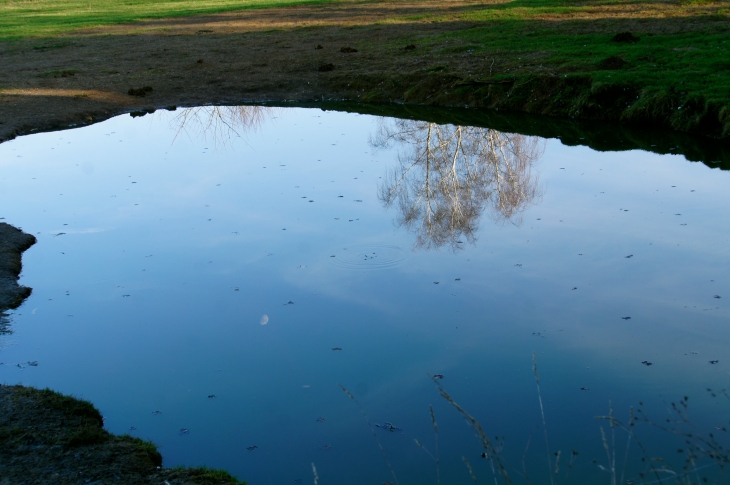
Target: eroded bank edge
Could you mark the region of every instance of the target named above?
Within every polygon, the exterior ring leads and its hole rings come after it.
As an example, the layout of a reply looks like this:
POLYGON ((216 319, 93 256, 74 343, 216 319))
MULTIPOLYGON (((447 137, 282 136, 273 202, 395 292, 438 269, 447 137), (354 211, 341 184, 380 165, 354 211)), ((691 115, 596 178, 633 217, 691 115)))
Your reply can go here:
POLYGON ((128 112, 136 116, 151 113, 158 109, 212 105, 265 105, 287 107, 307 107, 446 123, 489 127, 497 130, 560 139, 565 145, 584 146, 601 151, 619 151, 637 149, 663 154, 680 154, 692 161, 700 161, 713 168, 730 169, 730 108, 693 98, 691 94, 682 97, 654 94, 643 100, 640 88, 620 85, 592 85, 590 79, 579 76, 561 80, 533 77, 522 80, 504 79, 488 83, 467 81, 460 77, 435 75, 417 79, 406 76, 383 79, 377 77, 366 79, 332 78, 331 83, 339 96, 323 95, 301 99, 284 97, 279 98, 219 96, 192 100, 182 92, 179 96, 136 98, 130 95, 130 103, 123 105, 99 102, 83 107, 69 105, 56 120, 40 117, 5 134, 0 127, 0 142, 39 132, 54 131, 90 125, 128 112))

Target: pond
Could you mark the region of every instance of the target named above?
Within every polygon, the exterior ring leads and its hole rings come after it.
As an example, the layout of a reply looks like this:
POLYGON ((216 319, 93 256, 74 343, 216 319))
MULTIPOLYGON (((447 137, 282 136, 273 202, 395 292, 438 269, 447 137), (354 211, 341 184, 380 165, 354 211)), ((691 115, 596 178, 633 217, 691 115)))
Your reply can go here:
POLYGON ((154 440, 165 458, 165 466, 202 465, 226 469, 252 484, 286 483, 361 484, 491 483, 502 466, 513 482, 549 483, 569 473, 568 483, 611 482, 611 462, 623 483, 673 483, 665 467, 717 479, 722 471, 675 432, 727 445, 730 324, 730 176, 724 171, 674 155, 634 150, 607 152, 492 129, 313 109, 260 107, 193 107, 135 117, 122 116, 78 129, 27 136, 0 145, 0 219, 37 236, 39 242, 24 254, 21 283, 34 289, 30 299, 8 315, 10 332, 0 337, 0 382, 47 387, 90 400, 101 410, 108 430, 154 440), (612 415, 628 425, 631 410, 654 423, 637 422, 634 437, 599 416, 612 415), (455 404, 481 424, 483 437, 455 404))

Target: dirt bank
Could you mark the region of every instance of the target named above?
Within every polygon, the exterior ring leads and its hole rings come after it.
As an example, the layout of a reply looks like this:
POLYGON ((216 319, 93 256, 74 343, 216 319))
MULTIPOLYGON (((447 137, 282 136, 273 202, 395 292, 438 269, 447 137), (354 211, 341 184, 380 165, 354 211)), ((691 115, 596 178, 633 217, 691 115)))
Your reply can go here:
MULTIPOLYGON (((469 12, 486 3, 460 0, 440 2, 345 3, 270 9, 148 21, 97 28, 43 39, 31 38, 0 43, 0 60, 12 69, 0 70, 0 142, 27 133, 95 122, 117 114, 173 106, 295 101, 300 103, 333 100, 378 103, 487 108, 575 118, 648 124, 730 140, 730 111, 721 103, 709 103, 677 89, 663 94, 645 92, 640 84, 595 82, 589 73, 556 71, 541 66, 546 53, 497 54, 484 45, 477 49, 462 34, 472 28, 489 28, 490 23, 469 21, 469 12)), ((578 28, 599 29, 603 46, 615 31, 637 27, 636 19, 603 10, 594 15, 587 10, 578 28)), ((646 31, 677 33, 701 24, 690 16, 670 18, 668 5, 648 12, 639 26, 646 31)), ((713 14, 715 29, 725 28, 726 18, 713 14)), ((538 19, 546 25, 561 19, 538 19)))
POLYGON ((35 244, 36 238, 6 223, 0 223, 0 315, 7 310, 17 308, 31 293, 31 288, 18 285, 18 279, 22 268, 21 257, 23 252, 35 244))
POLYGON ((0 384, 0 485, 42 484, 47 485, 102 485, 113 484, 136 485, 149 484, 192 485, 236 484, 241 483, 225 472, 200 468, 186 469, 182 468, 168 469, 162 468, 162 457, 153 444, 130 436, 115 436, 103 430, 103 417, 90 403, 47 390, 40 390, 22 386, 8 386, 0 384))

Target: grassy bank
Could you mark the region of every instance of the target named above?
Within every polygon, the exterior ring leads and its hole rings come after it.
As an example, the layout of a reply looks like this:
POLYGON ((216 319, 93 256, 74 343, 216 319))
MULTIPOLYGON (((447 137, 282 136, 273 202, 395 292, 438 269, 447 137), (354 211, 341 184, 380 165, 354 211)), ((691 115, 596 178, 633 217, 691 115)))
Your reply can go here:
POLYGON ((245 484, 224 471, 201 467, 191 468, 179 467, 170 469, 162 468, 163 457, 152 442, 127 435, 116 436, 103 429, 103 417, 91 403, 46 389, 42 390, 21 386, 4 386, 0 384, 0 479, 1 483, 52 483, 63 485, 94 482, 124 483, 130 485, 150 483, 168 483, 172 485, 234 485, 245 484))
MULTIPOLYGON (((30 2, 0 0, 0 53, 17 54, 18 71, 0 74, 0 98, 21 103, 31 87, 58 89, 92 89, 105 92, 104 106, 116 105, 112 112, 155 106, 287 100, 305 102, 325 99, 498 109, 581 119, 617 121, 665 128, 730 140, 730 6, 727 1, 687 0, 527 0, 475 2, 466 0, 392 2, 352 1, 188 0, 162 0, 113 2, 109 0, 37 0, 30 2), (110 102, 136 84, 154 86, 156 94, 142 104, 126 97, 110 102), (120 59, 128 63, 120 70, 120 59), (340 52, 346 45, 354 50, 340 52)), ((94 98, 92 94, 77 92, 63 96, 94 98)))
POLYGON ((453 32, 415 39, 413 53, 420 49, 438 52, 443 61, 426 67, 426 74, 442 73, 441 82, 412 82, 413 88, 406 91, 406 100, 454 105, 464 102, 488 107, 587 119, 606 119, 640 123, 650 122, 681 131, 692 131, 719 138, 730 137, 730 6, 729 2, 691 1, 628 1, 614 0, 581 2, 560 0, 517 0, 475 7, 455 15, 434 16, 429 21, 471 23, 453 32))
POLYGON ((0 39, 8 40, 26 37, 39 37, 66 34, 82 28, 96 27, 144 20, 238 11, 254 8, 267 8, 305 4, 325 3, 329 0, 149 0, 33 0, 0 0, 0 39))

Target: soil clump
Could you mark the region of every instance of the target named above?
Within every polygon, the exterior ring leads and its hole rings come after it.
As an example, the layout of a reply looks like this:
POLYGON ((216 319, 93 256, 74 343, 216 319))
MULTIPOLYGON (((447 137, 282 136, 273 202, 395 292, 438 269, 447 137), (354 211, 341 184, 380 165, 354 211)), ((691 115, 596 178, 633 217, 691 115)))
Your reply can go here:
POLYGON ((103 429, 103 417, 91 403, 48 390, 40 390, 19 385, 11 386, 0 384, 0 485, 50 484, 57 485, 113 484, 138 485, 148 484, 195 485, 236 484, 243 483, 223 471, 201 468, 180 468, 166 469, 162 467, 162 457, 153 443, 128 435, 116 436, 103 429))
POLYGON ((31 293, 32 289, 18 284, 18 279, 22 269, 21 257, 23 252, 36 243, 36 238, 6 223, 0 223, 0 334, 7 330, 4 326, 4 312, 19 307, 31 293))

